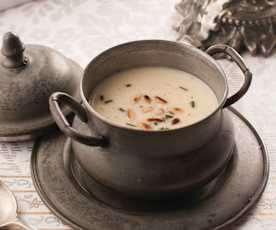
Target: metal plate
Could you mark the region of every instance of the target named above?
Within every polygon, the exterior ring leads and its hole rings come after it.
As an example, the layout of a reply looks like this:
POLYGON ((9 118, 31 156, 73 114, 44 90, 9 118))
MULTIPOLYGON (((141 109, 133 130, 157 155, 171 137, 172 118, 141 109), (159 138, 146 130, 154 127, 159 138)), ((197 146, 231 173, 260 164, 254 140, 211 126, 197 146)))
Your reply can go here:
POLYGON ((229 112, 233 119, 234 124, 237 150, 231 163, 227 169, 227 176, 222 184, 215 193, 195 204, 176 209, 153 212, 141 212, 133 213, 122 210, 114 209, 92 197, 87 197, 66 174, 63 165, 63 150, 66 139, 64 135, 56 132, 44 137, 35 144, 32 155, 31 164, 32 177, 35 186, 41 198, 53 213, 55 214, 74 229, 97 229, 114 230, 121 229, 125 230, 170 229, 176 230, 180 229, 191 230, 214 229, 222 229, 229 226, 253 206, 261 195, 266 185, 269 171, 269 166, 268 157, 264 145, 255 130, 246 119, 241 116, 237 111, 231 108, 229 112))

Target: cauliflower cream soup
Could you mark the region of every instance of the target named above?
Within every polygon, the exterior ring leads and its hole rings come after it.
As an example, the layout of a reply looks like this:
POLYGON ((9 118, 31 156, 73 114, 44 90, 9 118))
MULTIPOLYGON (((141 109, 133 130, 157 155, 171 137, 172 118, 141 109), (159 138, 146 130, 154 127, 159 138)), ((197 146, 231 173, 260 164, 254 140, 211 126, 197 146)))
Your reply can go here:
POLYGON ((139 67, 116 73, 102 81, 94 90, 90 98, 90 104, 97 112, 109 120, 126 127, 151 131, 152 130, 166 130, 173 129, 190 125, 204 118, 214 111, 218 105, 217 99, 213 91, 208 85, 198 78, 184 71, 166 67, 139 67))

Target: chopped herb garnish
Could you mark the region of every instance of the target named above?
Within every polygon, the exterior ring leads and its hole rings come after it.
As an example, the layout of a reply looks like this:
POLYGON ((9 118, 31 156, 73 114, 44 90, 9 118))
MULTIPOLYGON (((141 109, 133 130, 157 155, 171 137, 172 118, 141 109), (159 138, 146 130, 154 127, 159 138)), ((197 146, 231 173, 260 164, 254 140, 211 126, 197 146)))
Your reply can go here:
POLYGON ((143 123, 140 124, 142 128, 147 129, 148 130, 153 128, 149 125, 149 124, 141 122, 143 123))
POLYGON ((136 126, 130 123, 126 123, 126 125, 134 127, 136 127, 136 126))
POLYGON ((147 103, 151 103, 151 99, 148 95, 144 95, 144 98, 147 103))
POLYGON ((113 101, 114 100, 110 99, 103 102, 106 104, 113 102, 113 101))
POLYGON ((191 101, 190 104, 192 108, 195 108, 195 101, 191 101))
POLYGON ((167 114, 166 113, 165 118, 168 119, 173 118, 173 115, 167 114))
POLYGON ((123 112, 127 111, 125 109, 121 108, 119 108, 119 111, 123 112))
POLYGON ((178 118, 174 118, 172 121, 173 126, 174 125, 180 122, 180 119, 178 118))
POLYGON ((100 100, 103 101, 104 101, 104 96, 102 95, 100 95, 100 100))
POLYGON ((131 87, 133 85, 129 84, 124 85, 127 87, 131 87))
POLYGON ((135 114, 133 110, 129 108, 128 107, 127 114, 128 118, 132 120, 135 118, 135 114))
POLYGON ((175 112, 182 112, 182 109, 178 107, 174 107, 173 110, 175 112))
POLYGON ((182 86, 179 87, 179 88, 185 91, 188 91, 188 89, 182 86))
POLYGON ((170 111, 168 113, 172 115, 174 115, 174 113, 170 111))
POLYGON ((148 118, 147 121, 150 122, 163 122, 163 120, 159 118, 148 118))
POLYGON ((154 122, 154 125, 157 126, 158 124, 158 122, 154 122))
POLYGON ((158 103, 166 104, 168 102, 166 100, 158 96, 155 97, 155 98, 158 103))
POLYGON ((141 98, 141 96, 136 96, 133 98, 134 102, 139 102, 141 98))
POLYGON ((161 127, 160 130, 169 130, 169 128, 165 127, 161 127))

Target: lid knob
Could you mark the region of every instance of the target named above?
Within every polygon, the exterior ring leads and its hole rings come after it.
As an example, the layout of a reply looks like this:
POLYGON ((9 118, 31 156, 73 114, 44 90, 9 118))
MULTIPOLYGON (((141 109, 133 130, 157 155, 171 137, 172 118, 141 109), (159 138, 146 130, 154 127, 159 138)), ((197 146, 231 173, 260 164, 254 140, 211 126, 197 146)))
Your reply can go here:
POLYGON ((8 32, 4 35, 3 39, 3 43, 1 51, 2 55, 3 53, 4 58, 1 65, 7 68, 15 68, 20 67, 27 64, 27 59, 24 55, 24 49, 25 49, 24 45, 21 41, 20 38, 13 33, 12 32, 8 32))

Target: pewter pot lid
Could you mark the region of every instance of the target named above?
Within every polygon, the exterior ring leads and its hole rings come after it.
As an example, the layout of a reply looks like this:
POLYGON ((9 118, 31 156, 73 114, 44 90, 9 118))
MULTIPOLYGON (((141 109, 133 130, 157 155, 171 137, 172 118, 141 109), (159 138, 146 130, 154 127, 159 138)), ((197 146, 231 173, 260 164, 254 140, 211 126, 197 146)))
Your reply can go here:
MULTIPOLYGON (((48 106, 48 98, 54 92, 58 91, 67 92, 79 99, 79 82, 83 71, 81 67, 72 60, 65 57, 60 53, 48 47, 39 45, 24 45, 21 41, 19 37, 10 32, 4 34, 0 58, 0 141, 18 141, 32 138, 43 133, 46 129, 55 124, 50 114, 48 106)), ((66 115, 71 111, 67 108, 63 108, 66 115)))

